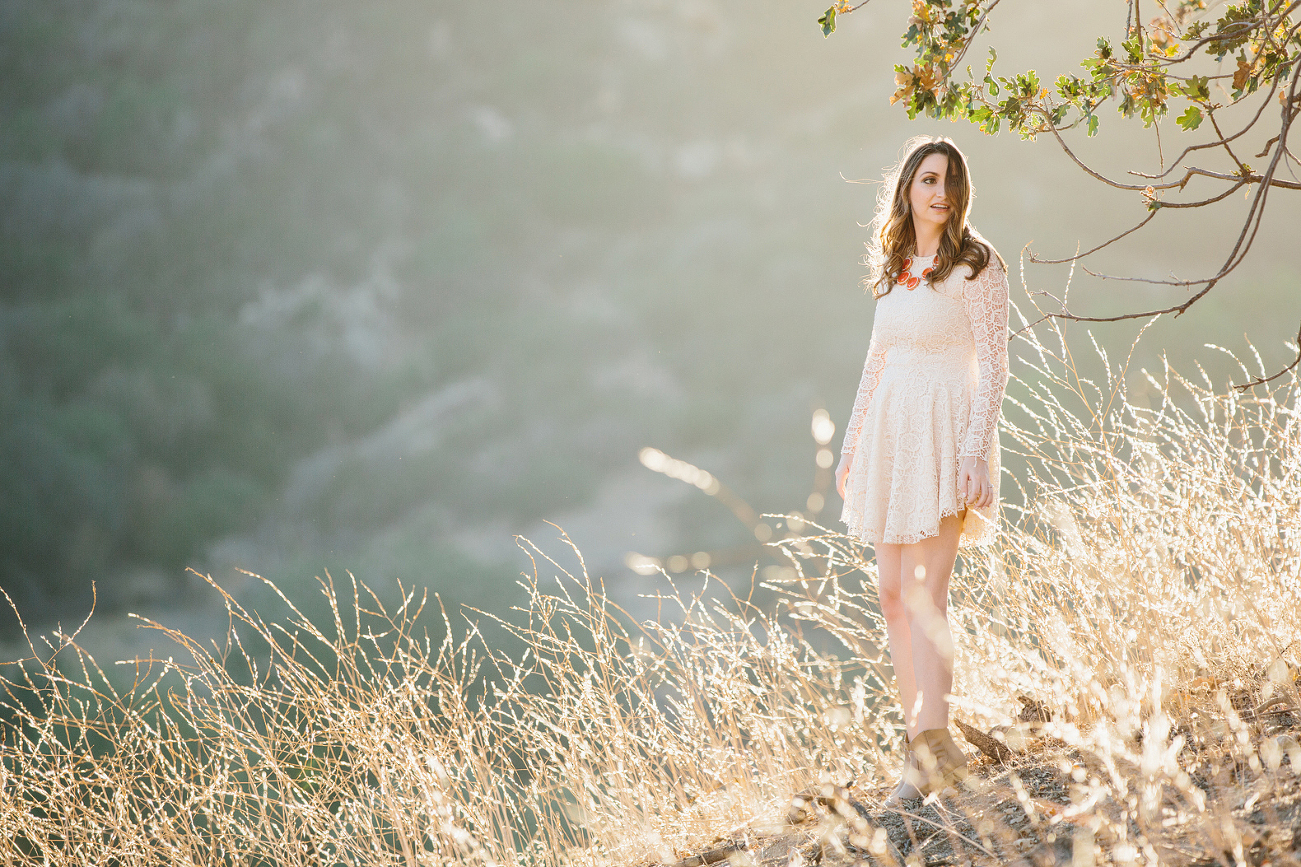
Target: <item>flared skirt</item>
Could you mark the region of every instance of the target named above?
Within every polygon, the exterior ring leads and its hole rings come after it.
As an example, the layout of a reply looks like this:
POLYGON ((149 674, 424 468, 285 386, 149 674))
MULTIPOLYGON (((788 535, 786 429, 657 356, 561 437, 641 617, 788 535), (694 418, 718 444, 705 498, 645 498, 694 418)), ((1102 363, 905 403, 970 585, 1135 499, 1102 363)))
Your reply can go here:
POLYGON ((938 534, 942 518, 965 511, 960 546, 981 545, 993 542, 998 514, 1000 469, 997 435, 985 455, 995 496, 992 505, 980 509, 967 508, 958 488, 961 446, 967 433, 973 385, 969 380, 933 380, 898 370, 883 375, 867 408, 847 480, 842 518, 852 536, 865 544, 911 544, 938 534))

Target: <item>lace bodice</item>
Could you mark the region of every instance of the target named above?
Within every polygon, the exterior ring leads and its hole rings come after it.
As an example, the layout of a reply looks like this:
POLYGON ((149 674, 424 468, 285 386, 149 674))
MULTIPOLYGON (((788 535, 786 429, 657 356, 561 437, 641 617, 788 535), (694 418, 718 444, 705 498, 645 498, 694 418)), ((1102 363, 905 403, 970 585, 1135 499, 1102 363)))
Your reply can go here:
POLYGON ((966 430, 958 452, 959 456, 985 458, 996 439, 1000 409, 1008 374, 1008 283, 1006 273, 995 256, 974 280, 967 280, 971 268, 963 263, 955 267, 941 284, 930 284, 926 279, 935 257, 918 257, 910 261, 908 270, 878 302, 869 347, 855 404, 842 445, 842 455, 852 456, 857 446, 866 410, 887 368, 907 368, 906 375, 913 380, 961 380, 974 364, 975 373, 966 430))

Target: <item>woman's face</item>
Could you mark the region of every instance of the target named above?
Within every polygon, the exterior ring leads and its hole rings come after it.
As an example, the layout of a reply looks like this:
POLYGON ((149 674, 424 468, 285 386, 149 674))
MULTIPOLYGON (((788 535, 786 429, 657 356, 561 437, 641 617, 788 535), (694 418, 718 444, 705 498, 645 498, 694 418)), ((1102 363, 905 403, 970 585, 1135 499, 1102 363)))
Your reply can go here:
POLYGON ((950 218, 953 210, 946 193, 949 157, 942 153, 932 153, 923 158, 908 190, 908 197, 915 228, 920 229, 925 225, 930 224, 941 230, 950 218))

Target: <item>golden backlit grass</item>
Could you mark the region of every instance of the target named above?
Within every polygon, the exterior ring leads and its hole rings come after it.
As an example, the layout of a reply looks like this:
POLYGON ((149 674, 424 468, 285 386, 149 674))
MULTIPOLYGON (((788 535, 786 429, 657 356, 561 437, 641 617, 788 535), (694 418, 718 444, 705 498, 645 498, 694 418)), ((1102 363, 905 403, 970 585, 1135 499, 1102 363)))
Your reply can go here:
POLYGON ((797 574, 770 587, 762 606, 726 593, 682 594, 664 577, 656 617, 641 623, 616 606, 571 550, 553 557, 525 543, 534 560, 527 607, 493 624, 514 634, 506 654, 468 621, 444 616, 439 641, 426 640, 417 597, 388 609, 359 582, 321 584, 333 616, 318 624, 300 614, 269 624, 227 594, 228 643, 209 648, 155 623, 178 644, 174 657, 118 664, 106 673, 69 635, 33 643, 29 660, 3 668, 4 735, 0 768, 0 863, 62 865, 105 864, 667 864, 721 844, 736 862, 1013 863, 1291 863, 1300 759, 1296 673, 1301 612, 1301 448, 1294 377, 1275 390, 1227 395, 1164 370, 1150 379, 1146 402, 1128 397, 1120 374, 1094 384, 1078 378, 1066 349, 1031 340, 1002 439, 1025 488, 999 547, 963 561, 951 608, 959 686, 954 716, 1011 746, 1006 763, 978 762, 975 792, 942 799, 917 820, 945 830, 925 843, 877 803, 898 770, 899 720, 882 651, 871 564, 847 538, 788 515, 780 546, 797 574), (1019 695, 1052 713, 1048 723, 1018 719, 1019 695), (809 810, 789 818, 792 795, 813 792, 809 810))

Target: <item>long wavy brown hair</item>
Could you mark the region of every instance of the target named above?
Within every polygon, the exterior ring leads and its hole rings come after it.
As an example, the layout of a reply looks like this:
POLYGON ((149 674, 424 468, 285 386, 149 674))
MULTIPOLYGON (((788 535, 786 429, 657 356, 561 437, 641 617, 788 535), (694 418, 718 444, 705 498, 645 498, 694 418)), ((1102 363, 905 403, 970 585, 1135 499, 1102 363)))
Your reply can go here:
POLYGON ((878 299, 888 294, 903 270, 905 260, 916 254, 916 236, 907 193, 923 160, 929 155, 937 153, 947 156, 946 198, 952 207, 950 218, 941 236, 937 262, 929 278, 933 284, 944 280, 958 264, 966 263, 970 269, 969 279, 974 279, 989 263, 992 254, 1005 269, 1005 263, 993 248, 967 221, 973 192, 965 156, 952 141, 944 137, 921 136, 908 141, 903 158, 887 174, 881 186, 866 260, 871 272, 864 282, 878 299))

